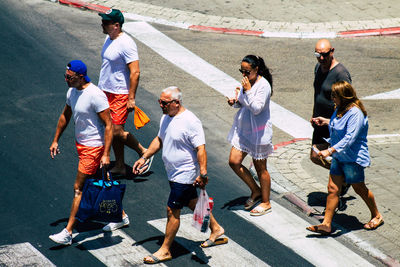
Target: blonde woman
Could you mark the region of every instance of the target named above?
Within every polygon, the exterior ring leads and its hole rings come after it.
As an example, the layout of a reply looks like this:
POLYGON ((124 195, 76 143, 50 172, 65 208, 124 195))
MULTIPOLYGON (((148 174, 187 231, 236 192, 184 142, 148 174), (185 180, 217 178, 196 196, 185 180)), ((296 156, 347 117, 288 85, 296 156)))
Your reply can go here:
POLYGON ((330 133, 330 148, 319 151, 319 156, 324 158, 328 156, 332 156, 328 187, 328 193, 325 214, 322 224, 307 227, 307 230, 325 235, 329 235, 332 231, 331 225, 334 213, 339 201, 339 196, 343 183, 351 184, 355 192, 361 197, 368 207, 371 213, 371 220, 363 226, 368 230, 374 230, 384 223, 383 218, 378 210, 373 193, 365 186, 364 168, 370 165, 370 157, 367 144, 368 122, 367 113, 362 103, 357 97, 355 90, 348 82, 341 81, 332 85, 332 98, 336 107, 331 119, 320 117, 312 118, 317 125, 328 125, 330 133))

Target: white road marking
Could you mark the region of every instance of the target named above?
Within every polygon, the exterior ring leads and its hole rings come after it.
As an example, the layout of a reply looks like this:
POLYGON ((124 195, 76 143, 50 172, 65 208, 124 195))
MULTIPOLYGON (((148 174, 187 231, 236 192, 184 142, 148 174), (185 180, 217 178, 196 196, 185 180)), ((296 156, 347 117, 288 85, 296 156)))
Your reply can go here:
POLYGON ((125 20, 126 19, 140 21, 144 21, 146 22, 160 24, 175 27, 183 29, 190 29, 188 28, 192 25, 187 23, 181 22, 177 22, 169 21, 165 19, 152 17, 140 15, 138 14, 128 13, 124 13, 125 20))
POLYGON ((392 91, 377 94, 369 96, 363 97, 362 100, 381 100, 396 99, 400 99, 400 88, 392 91))
MULTIPOLYGON (((181 215, 180 227, 175 240, 209 266, 270 266, 259 259, 228 237, 229 239, 227 244, 204 249, 200 247, 201 242, 207 239, 210 233, 202 233, 194 228, 191 224, 192 222, 192 214, 188 214, 184 215, 181 215)), ((148 221, 148 223, 164 234, 167 218, 148 221)))
POLYGON ((250 216, 249 212, 242 210, 234 211, 237 215, 245 219, 253 224, 284 245, 290 248, 302 257, 311 263, 316 266, 373 266, 369 262, 334 239, 330 237, 306 237, 313 234, 305 229, 310 224, 304 220, 273 201, 271 201, 272 207, 272 212, 266 215, 258 217, 250 216))
POLYGON ((0 246, 0 266, 14 266, 12 267, 33 266, 54 267, 56 266, 28 242, 16 244, 8 245, 4 245, 0 246))
MULTIPOLYGON (((135 245, 136 241, 134 240, 128 235, 121 230, 117 230, 112 232, 103 232, 99 230, 80 233, 79 235, 74 235, 74 239, 75 243, 72 245, 78 245, 83 247, 100 261, 107 266, 113 267, 122 266, 146 266, 143 262, 143 258, 151 253, 143 247, 139 245, 135 245)), ((159 264, 156 266, 166 266, 163 264, 159 264)))
MULTIPOLYGON (((160 32, 146 22, 129 22, 124 24, 124 30, 143 43, 160 55, 186 72, 197 78, 212 88, 224 95, 230 97, 232 96, 236 87, 240 86, 239 82, 193 53, 164 34, 160 32)), ((312 135, 312 128, 309 122, 279 105, 271 101, 271 118, 272 122, 275 126, 296 138, 310 138, 312 135)))

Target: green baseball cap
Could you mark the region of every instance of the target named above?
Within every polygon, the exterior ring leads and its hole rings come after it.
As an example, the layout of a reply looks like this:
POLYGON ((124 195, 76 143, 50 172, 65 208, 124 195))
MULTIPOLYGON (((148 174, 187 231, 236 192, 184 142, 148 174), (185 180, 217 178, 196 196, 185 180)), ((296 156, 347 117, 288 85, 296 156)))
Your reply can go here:
POLYGON ((121 11, 117 9, 110 9, 104 13, 98 13, 98 15, 102 17, 103 20, 106 20, 120 23, 122 25, 124 22, 124 17, 121 11))

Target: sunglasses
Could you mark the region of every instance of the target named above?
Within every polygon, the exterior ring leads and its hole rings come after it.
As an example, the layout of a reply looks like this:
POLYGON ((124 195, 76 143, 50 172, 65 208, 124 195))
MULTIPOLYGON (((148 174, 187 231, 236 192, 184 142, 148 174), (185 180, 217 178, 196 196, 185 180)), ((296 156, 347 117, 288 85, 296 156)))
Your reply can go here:
POLYGON ((251 71, 247 70, 239 69, 239 72, 246 75, 250 75, 251 71))
POLYGON ((330 51, 324 53, 314 52, 315 57, 320 58, 321 56, 325 58, 329 56, 329 55, 332 51, 332 49, 328 50, 330 51))
POLYGON ((64 74, 64 76, 66 80, 70 80, 76 77, 76 75, 72 75, 64 74))
POLYGON ((172 102, 176 102, 178 100, 164 101, 160 99, 158 100, 159 104, 163 105, 161 106, 166 106, 172 103, 172 102))

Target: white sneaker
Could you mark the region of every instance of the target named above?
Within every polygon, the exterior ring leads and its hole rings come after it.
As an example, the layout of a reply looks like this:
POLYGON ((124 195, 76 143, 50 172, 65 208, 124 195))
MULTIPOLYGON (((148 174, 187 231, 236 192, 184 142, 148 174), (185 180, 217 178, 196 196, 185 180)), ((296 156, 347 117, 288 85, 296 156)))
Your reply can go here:
POLYGON ((112 222, 103 227, 103 231, 105 231, 107 232, 116 230, 125 226, 128 226, 130 223, 128 215, 125 215, 122 219, 122 221, 117 223, 112 222))
POLYGON ((49 236, 50 239, 55 242, 59 244, 66 245, 71 245, 72 243, 72 236, 65 227, 60 233, 52 235, 49 236))

